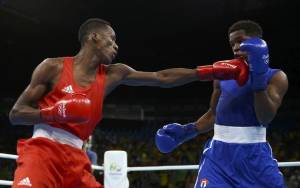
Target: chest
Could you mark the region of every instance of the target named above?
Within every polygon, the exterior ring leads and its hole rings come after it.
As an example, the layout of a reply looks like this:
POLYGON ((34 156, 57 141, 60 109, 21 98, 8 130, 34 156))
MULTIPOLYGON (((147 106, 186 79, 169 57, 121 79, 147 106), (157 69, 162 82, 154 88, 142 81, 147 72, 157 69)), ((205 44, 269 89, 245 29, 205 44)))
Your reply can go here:
POLYGON ((93 84, 97 82, 97 73, 90 73, 88 74, 84 72, 77 69, 78 70, 75 69, 71 70, 62 70, 57 74, 49 85, 48 84, 49 91, 54 89, 57 85, 61 86, 65 86, 74 85, 72 86, 76 88, 85 89, 90 88, 93 84))
POLYGON ((76 84, 80 87, 84 87, 82 88, 88 87, 93 83, 96 81, 96 72, 94 73, 86 73, 82 71, 78 70, 75 69, 73 72, 73 79, 75 83, 76 84))
POLYGON ((243 86, 242 87, 237 84, 235 80, 233 80, 221 81, 220 84, 222 95, 231 98, 235 98, 241 96, 243 96, 249 93, 251 93, 252 89, 251 91, 250 78, 247 83, 243 86))

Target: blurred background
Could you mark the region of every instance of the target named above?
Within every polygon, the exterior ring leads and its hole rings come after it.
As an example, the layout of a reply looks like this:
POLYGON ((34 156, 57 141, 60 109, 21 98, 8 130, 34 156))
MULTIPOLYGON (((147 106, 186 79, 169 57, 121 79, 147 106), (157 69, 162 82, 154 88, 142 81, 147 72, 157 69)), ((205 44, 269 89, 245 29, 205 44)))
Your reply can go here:
MULTIPOLYGON (((126 1, 116 0, 63 0, 59 1, 47 0, 36 1, 32 0, 0 0, 0 51, 1 57, 0 78, 2 82, 0 96, 0 153, 16 153, 16 141, 21 138, 29 138, 32 133, 32 127, 10 125, 8 118, 8 113, 15 101, 30 81, 31 74, 35 67, 47 57, 54 57, 75 55, 78 51, 80 46, 77 40, 77 32, 81 23, 90 17, 98 17, 110 21, 117 34, 117 42, 119 46, 119 54, 114 62, 122 62, 138 70, 151 71, 174 67, 194 68, 198 65, 210 64, 218 60, 232 58, 231 50, 228 42, 227 29, 234 22, 241 19, 250 19, 256 21, 264 28, 264 38, 269 44, 271 66, 285 71, 289 79, 289 90, 277 115, 268 131, 268 139, 273 148, 273 152, 278 161, 300 161, 300 118, 299 114, 300 100, 298 91, 300 84, 300 54, 299 3, 295 0, 290 1, 282 0, 229 0, 225 1, 217 0, 163 0, 126 1)), ((126 150, 128 154, 128 165, 133 166, 197 164, 201 155, 204 143, 212 136, 212 132, 202 135, 182 145, 175 151, 170 154, 161 154, 154 146, 154 132, 164 124, 172 122, 186 123, 194 121, 208 109, 209 102, 212 86, 212 82, 195 82, 184 86, 170 89, 120 86, 104 100, 104 119, 94 131, 91 150, 97 153, 99 166, 103 163, 103 155, 106 150, 117 149, 126 150)), ((165 171, 161 172, 133 172, 129 174, 130 187, 138 187, 186 188, 193 187, 197 171, 165 171)), ((300 168, 282 168, 288 187, 300 187, 300 168)), ((0 159, 0 179, 12 180, 15 167, 15 162, 11 160, 0 159)), ((95 175, 99 181, 103 181, 103 175, 96 171, 95 175)))

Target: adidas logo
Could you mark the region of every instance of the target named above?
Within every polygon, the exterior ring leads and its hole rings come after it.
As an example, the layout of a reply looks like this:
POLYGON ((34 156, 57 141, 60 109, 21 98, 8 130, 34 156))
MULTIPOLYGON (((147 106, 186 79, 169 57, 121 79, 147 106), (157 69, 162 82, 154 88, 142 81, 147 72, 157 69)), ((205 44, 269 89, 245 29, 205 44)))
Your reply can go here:
POLYGON ((32 187, 32 185, 30 181, 29 177, 27 177, 23 179, 18 183, 18 185, 22 185, 32 187))
POLYGON ((62 89, 63 92, 70 93, 74 93, 73 89, 71 85, 69 85, 67 86, 62 89))

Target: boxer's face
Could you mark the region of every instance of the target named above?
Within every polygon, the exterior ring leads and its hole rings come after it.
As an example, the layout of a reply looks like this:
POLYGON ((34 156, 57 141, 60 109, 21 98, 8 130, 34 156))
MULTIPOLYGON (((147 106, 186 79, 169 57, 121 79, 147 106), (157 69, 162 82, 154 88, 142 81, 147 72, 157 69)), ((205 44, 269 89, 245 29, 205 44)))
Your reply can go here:
POLYGON ((241 52, 240 49, 240 44, 244 41, 252 37, 247 35, 246 34, 244 30, 237 30, 239 31, 235 31, 229 34, 229 42, 232 49, 233 53, 235 57, 241 57, 245 59, 247 58, 247 53, 245 52, 241 52))
POLYGON ((110 27, 108 25, 107 29, 94 33, 95 37, 94 42, 95 40, 96 53, 102 58, 103 58, 105 64, 107 64, 111 63, 114 58, 116 57, 118 49, 118 45, 116 43, 116 36, 114 30, 110 27))

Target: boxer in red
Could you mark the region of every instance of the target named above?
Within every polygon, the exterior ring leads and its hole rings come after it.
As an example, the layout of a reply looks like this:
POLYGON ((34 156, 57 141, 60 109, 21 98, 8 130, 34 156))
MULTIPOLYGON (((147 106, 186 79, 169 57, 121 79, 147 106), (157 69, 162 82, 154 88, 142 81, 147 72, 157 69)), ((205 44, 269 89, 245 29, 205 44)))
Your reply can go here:
POLYGON ((34 71, 30 83, 18 99, 10 112, 10 122, 15 125, 35 125, 32 138, 18 141, 17 152, 19 156, 15 173, 13 187, 18 188, 28 187, 41 188, 97 188, 102 187, 91 174, 91 165, 86 154, 82 150, 83 143, 91 134, 102 117, 102 108, 104 98, 119 85, 173 87, 199 80, 204 81, 216 79, 225 80, 235 79, 240 85, 245 84, 248 78, 248 65, 242 60, 238 59, 217 62, 212 65, 200 66, 195 69, 176 68, 153 72, 147 72, 137 71, 124 64, 110 64, 117 54, 118 49, 115 32, 107 21, 93 17, 82 24, 79 30, 79 40, 81 44, 81 48, 77 55, 70 57, 49 58, 40 63, 34 71))

